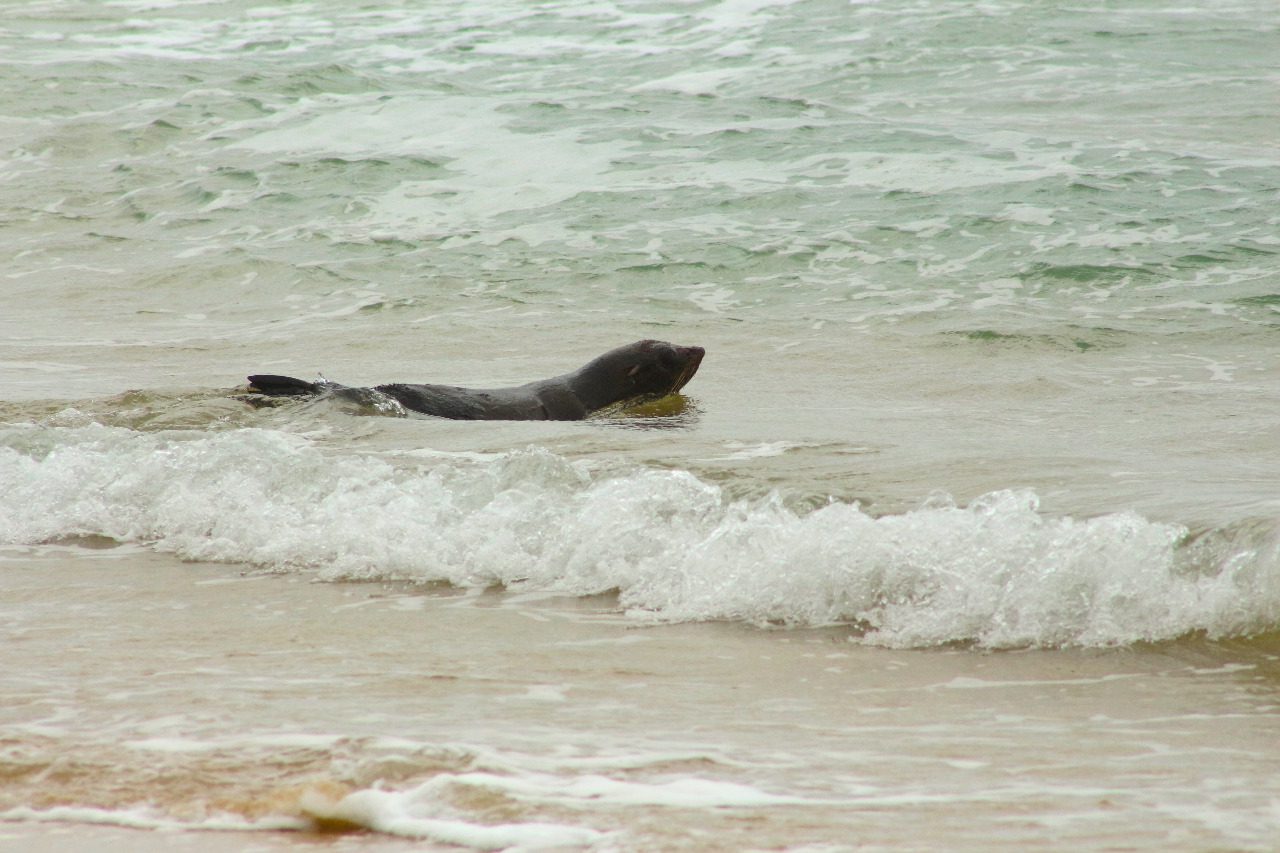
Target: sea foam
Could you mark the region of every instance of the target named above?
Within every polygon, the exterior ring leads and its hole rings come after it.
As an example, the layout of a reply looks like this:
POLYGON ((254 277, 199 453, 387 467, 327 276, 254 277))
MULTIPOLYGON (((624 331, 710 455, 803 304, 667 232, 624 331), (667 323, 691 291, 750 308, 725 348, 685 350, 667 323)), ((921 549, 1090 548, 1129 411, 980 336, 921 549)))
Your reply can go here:
POLYGON ((338 821, 375 830, 389 835, 430 840, 463 847, 488 850, 510 849, 577 848, 592 844, 604 838, 606 834, 590 829, 568 825, 531 822, 490 825, 448 818, 424 816, 434 810, 434 802, 422 797, 423 792, 433 792, 436 786, 429 782, 419 788, 401 792, 367 789, 354 792, 335 802, 319 794, 302 799, 303 813, 323 821, 338 821))
POLYGON ((77 428, 10 427, 0 433, 0 542, 30 545, 89 535, 142 543, 194 560, 239 562, 276 570, 311 570, 324 580, 442 581, 464 587, 492 586, 580 595, 617 591, 621 607, 637 620, 733 620, 794 626, 852 625, 863 642, 902 648, 966 641, 989 647, 1112 645, 1169 639, 1200 630, 1214 636, 1236 636, 1280 628, 1280 533, 1273 521, 1252 521, 1195 538, 1181 525, 1153 522, 1129 511, 1085 519, 1043 515, 1032 491, 997 491, 964 506, 937 497, 906 513, 876 517, 845 501, 798 513, 777 496, 737 501, 687 471, 644 468, 604 470, 536 448, 486 457, 359 452, 327 449, 296 435, 268 430, 147 433, 97 425, 77 428))

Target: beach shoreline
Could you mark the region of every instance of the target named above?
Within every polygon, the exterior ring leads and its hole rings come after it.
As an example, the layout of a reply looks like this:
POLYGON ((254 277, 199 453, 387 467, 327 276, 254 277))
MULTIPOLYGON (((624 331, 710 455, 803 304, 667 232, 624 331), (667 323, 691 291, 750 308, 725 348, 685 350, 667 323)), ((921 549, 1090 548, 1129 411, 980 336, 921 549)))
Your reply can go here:
MULTIPOLYGON (((1202 844, 1220 836, 1192 813, 1168 826, 1150 821, 1200 792, 1198 754, 1231 756, 1234 782, 1207 799, 1254 800, 1259 821, 1266 810, 1266 744, 1274 714, 1264 696, 1280 674, 1265 647, 1256 649, 1190 640, 1144 648, 981 652, 970 649, 894 650, 857 645, 849 628, 789 630, 720 623, 643 626, 616 612, 612 602, 407 585, 316 583, 298 577, 245 572, 232 565, 186 563, 137 548, 87 550, 62 547, 5 554, 4 591, 10 607, 43 600, 43 614, 8 629, 22 665, 6 674, 11 701, 0 732, 30 767, 72 763, 26 793, 9 784, 5 809, 23 801, 127 810, 148 804, 160 814, 207 819, 236 801, 243 819, 298 819, 301 789, 329 790, 335 814, 344 795, 369 788, 394 792, 396 813, 414 814, 427 844, 442 796, 451 818, 480 829, 495 822, 547 824, 614 835, 609 847, 684 846, 727 850, 754 837, 770 844, 816 843, 848 832, 870 843, 925 849, 1001 849, 1034 842, 1043 848, 1116 844, 1152 850, 1179 838, 1202 844), (1148 791, 1143 780, 1151 771, 1163 775, 1175 799, 1148 791), (112 766, 115 780, 73 770, 112 766), (965 831, 949 828, 964 813, 965 831), (1213 721, 1232 718, 1230 732, 1213 721)), ((83 825, 8 822, 0 828, 15 845, 43 835, 144 849, 179 838, 186 849, 218 852, 246 841, 263 849, 407 849, 410 843, 382 835, 129 831, 83 825)))

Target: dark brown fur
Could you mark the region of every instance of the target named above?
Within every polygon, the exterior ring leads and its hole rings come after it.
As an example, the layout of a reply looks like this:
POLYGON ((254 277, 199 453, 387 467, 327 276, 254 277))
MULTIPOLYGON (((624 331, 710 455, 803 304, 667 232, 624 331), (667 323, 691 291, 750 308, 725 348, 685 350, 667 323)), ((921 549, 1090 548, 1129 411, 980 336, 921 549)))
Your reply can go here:
POLYGON ((269 396, 313 396, 328 394, 364 401, 375 393, 391 398, 409 410, 445 418, 480 420, 577 420, 611 405, 661 398, 679 391, 695 374, 705 353, 701 347, 685 347, 654 340, 644 340, 607 352, 571 373, 514 387, 484 390, 432 384, 387 384, 366 388, 352 388, 325 381, 313 383, 285 376, 259 375, 249 376, 250 391, 269 396))

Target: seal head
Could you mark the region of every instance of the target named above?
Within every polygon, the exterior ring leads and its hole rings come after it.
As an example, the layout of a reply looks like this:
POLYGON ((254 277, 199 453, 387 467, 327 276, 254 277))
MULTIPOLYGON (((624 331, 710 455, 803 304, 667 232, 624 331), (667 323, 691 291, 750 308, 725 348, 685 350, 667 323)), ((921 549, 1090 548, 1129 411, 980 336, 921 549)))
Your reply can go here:
POLYGON ((705 354, 704 348, 693 346, 679 346, 657 340, 644 340, 606 352, 575 372, 559 378, 572 388, 589 412, 621 403, 631 404, 653 400, 680 391, 692 378, 697 371, 705 354))

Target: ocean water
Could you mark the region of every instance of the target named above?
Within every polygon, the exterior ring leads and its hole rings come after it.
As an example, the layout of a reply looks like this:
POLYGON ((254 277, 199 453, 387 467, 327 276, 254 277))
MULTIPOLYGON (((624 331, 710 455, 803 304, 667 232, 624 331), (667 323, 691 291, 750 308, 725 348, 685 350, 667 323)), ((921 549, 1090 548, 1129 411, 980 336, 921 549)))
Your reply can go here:
POLYGON ((40 0, 6 5, 0 34, 0 604, 0 849, 309 849, 1272 850, 1280 830, 1280 199, 1275 8, 1257 0, 1204 4, 906 0, 469 3, 40 0), (247 373, 500 387, 567 372, 607 349, 645 337, 707 348, 702 368, 678 399, 576 423, 467 422, 369 415, 322 399, 257 409, 241 400, 247 373))

